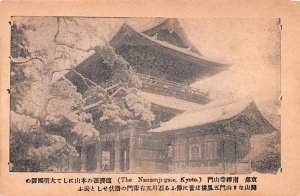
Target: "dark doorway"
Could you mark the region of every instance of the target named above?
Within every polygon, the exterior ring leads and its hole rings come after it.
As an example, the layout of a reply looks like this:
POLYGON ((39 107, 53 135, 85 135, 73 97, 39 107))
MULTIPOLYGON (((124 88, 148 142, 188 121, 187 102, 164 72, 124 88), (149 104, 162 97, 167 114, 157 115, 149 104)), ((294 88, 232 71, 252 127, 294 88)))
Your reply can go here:
POLYGON ((94 145, 89 145, 88 147, 87 145, 86 156, 87 154, 86 160, 87 158, 86 166, 86 170, 89 171, 95 171, 97 167, 96 152, 96 146, 94 145))
POLYGON ((237 145, 235 141, 227 140, 225 141, 223 141, 223 157, 225 162, 227 162, 231 163, 236 161, 237 157, 237 145))
POLYGON ((82 166, 81 161, 81 151, 82 147, 80 146, 76 146, 75 148, 78 154, 78 156, 74 157, 73 166, 73 171, 81 171, 81 164, 82 166))
POLYGON ((101 161, 101 171, 107 172, 108 171, 112 171, 114 170, 115 156, 114 150, 115 147, 114 142, 110 141, 106 141, 103 146, 103 150, 101 154, 102 158, 101 156, 102 163, 101 161))

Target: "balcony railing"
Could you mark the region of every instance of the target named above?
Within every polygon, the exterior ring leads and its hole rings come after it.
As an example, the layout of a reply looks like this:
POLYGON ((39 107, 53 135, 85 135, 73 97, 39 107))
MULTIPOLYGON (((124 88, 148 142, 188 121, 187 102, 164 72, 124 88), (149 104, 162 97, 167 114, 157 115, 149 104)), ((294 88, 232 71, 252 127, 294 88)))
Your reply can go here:
POLYGON ((167 89, 171 91, 175 91, 183 93, 192 93, 192 94, 204 97, 207 97, 209 93, 205 92, 204 92, 196 88, 190 87, 187 83, 185 84, 180 83, 165 79, 155 77, 138 73, 134 73, 134 75, 138 76, 142 81, 144 83, 152 85, 155 85, 159 87, 167 89))
MULTIPOLYGON (((191 97, 198 98, 205 101, 207 96, 208 96, 208 93, 195 88, 191 87, 187 84, 184 84, 165 79, 155 77, 138 73, 134 73, 134 75, 138 77, 142 82, 144 88, 150 87, 154 87, 159 90, 157 91, 162 91, 171 96, 175 94, 180 94, 185 96, 181 98, 191 97)), ((90 96, 91 97, 87 97, 80 102, 84 104, 84 109, 89 109, 97 106, 101 104, 102 102, 101 98, 100 97, 90 96)), ((101 84, 98 85, 102 87, 108 92, 109 95, 112 95, 123 85, 119 83, 117 84, 113 84, 111 80, 109 80, 101 84)))

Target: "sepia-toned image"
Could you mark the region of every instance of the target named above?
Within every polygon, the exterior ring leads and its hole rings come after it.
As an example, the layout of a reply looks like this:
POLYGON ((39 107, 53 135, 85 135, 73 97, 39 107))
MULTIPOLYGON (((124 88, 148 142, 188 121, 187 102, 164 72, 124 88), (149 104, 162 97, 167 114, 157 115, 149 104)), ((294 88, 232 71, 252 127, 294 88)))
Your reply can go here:
POLYGON ((133 173, 218 174, 248 174, 252 172, 275 174, 281 169, 281 132, 280 113, 281 91, 281 22, 280 18, 232 19, 146 18, 139 17, 123 18, 75 17, 58 16, 48 17, 15 16, 11 18, 10 97, 9 172, 36 172, 133 173))

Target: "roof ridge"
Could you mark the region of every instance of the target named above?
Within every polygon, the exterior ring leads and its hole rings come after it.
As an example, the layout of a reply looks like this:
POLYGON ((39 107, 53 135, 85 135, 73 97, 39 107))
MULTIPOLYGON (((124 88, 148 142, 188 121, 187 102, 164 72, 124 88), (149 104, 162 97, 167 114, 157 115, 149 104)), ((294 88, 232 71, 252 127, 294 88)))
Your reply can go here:
MULTIPOLYGON (((182 53, 186 54, 187 55, 195 58, 200 59, 207 61, 213 62, 213 63, 226 65, 226 64, 218 62, 215 60, 210 59, 199 54, 192 52, 186 51, 190 48, 182 48, 175 45, 169 43, 165 41, 157 40, 151 37, 150 37, 142 32, 135 30, 135 28, 128 24, 127 23, 124 25, 125 21, 122 26, 120 28, 118 32, 123 28, 128 28, 132 30, 141 36, 149 40, 158 44, 163 47, 165 47, 172 50, 182 53)), ((118 34, 117 32, 116 36, 118 34)))
POLYGON ((232 118, 242 113, 247 107, 253 103, 253 100, 243 98, 229 103, 216 106, 209 107, 204 109, 192 112, 187 112, 180 114, 168 121, 164 123, 162 123, 160 127, 153 129, 150 130, 150 132, 162 132, 172 130, 178 130, 186 128, 191 128, 197 126, 201 126, 209 124, 215 122, 232 118), (227 105, 232 105, 226 108, 224 108, 224 112, 220 110, 222 106, 229 106, 227 105), (233 107, 233 104, 238 103, 240 102, 245 102, 242 104, 238 105, 235 107, 233 107), (178 122, 182 122, 185 119, 187 124, 180 124, 179 126, 178 122))
POLYGON ((173 45, 179 46, 181 48, 190 48, 191 51, 201 56, 203 56, 199 50, 198 49, 192 42, 189 38, 189 37, 182 24, 182 22, 180 22, 178 18, 166 18, 165 20, 154 26, 142 32, 142 33, 147 35, 150 37, 155 35, 156 34, 165 30, 169 31, 171 37, 175 38, 175 37, 179 38, 181 43, 174 43, 172 38, 168 40, 168 36, 164 38, 164 33, 158 36, 164 41, 170 43, 173 45), (173 37, 172 35, 174 31, 175 32, 177 36, 173 37))

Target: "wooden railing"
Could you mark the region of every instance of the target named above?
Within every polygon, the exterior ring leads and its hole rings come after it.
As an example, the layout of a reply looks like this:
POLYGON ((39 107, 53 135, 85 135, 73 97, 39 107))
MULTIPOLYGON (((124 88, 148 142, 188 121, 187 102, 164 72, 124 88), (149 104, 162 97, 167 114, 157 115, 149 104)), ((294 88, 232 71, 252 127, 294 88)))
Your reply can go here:
MULTIPOLYGON (((81 104, 82 102, 84 106, 84 110, 86 110, 97 106, 103 103, 103 101, 101 97, 95 96, 91 96, 87 97, 82 100, 81 99, 81 104)), ((109 95, 113 94, 121 85, 120 83, 116 84, 113 85, 111 81, 109 81, 109 82, 102 86, 100 87, 105 87, 104 90, 108 92, 109 95)))
MULTIPOLYGON (((193 96, 196 96, 201 97, 205 99, 208 95, 208 93, 195 88, 191 87, 187 84, 184 84, 164 79, 151 76, 138 73, 134 73, 142 82, 144 87, 146 85, 154 86, 166 92, 185 94, 187 93, 193 96)), ((90 96, 91 97, 87 97, 80 102, 85 104, 84 105, 84 109, 88 109, 94 107, 95 107, 102 103, 102 101, 100 97, 90 96)), ((119 88, 123 85, 119 83, 117 84, 113 84, 111 80, 107 80, 107 81, 101 84, 98 85, 102 87, 109 93, 107 94, 111 95, 119 89, 119 88)))
POLYGON ((192 93, 192 94, 204 97, 208 96, 208 92, 204 92, 196 88, 190 87, 187 83, 185 84, 180 83, 165 79, 155 77, 138 73, 134 73, 134 75, 138 76, 142 81, 144 83, 156 85, 160 87, 168 89, 168 90, 175 91, 183 93, 192 93))

